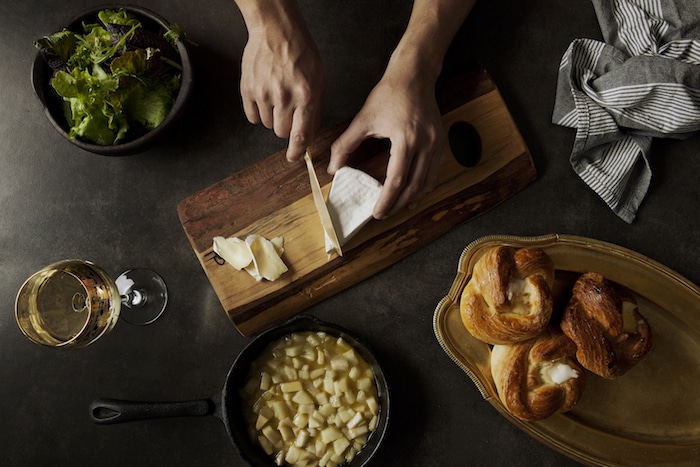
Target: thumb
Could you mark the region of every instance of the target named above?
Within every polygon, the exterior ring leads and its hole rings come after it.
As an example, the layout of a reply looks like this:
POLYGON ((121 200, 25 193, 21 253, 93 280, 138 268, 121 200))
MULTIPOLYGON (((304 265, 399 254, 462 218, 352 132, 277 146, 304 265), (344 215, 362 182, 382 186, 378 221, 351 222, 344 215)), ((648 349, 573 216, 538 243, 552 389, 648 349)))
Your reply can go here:
POLYGON ((330 161, 328 167, 328 172, 333 175, 337 170, 345 165, 352 154, 368 136, 365 128, 358 124, 353 120, 349 127, 332 143, 330 161))

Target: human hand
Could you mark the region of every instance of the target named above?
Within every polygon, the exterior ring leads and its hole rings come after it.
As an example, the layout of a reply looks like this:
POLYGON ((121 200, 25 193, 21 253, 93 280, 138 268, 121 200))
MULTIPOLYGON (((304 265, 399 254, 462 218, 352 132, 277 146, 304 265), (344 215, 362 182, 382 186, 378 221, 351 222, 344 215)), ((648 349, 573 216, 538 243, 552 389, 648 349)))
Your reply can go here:
POLYGON ((382 79, 371 92, 363 106, 344 133, 332 145, 328 170, 331 174, 347 163, 351 155, 363 141, 369 138, 389 139, 391 143, 390 156, 382 190, 373 211, 373 217, 384 220, 406 206, 413 208, 422 197, 436 186, 442 149, 447 140, 434 93, 434 82, 426 82, 415 76, 408 76, 403 72, 399 77, 386 73, 382 79))
POLYGON ((259 24, 253 21, 246 21, 249 31, 249 39, 243 51, 240 88, 244 111, 248 120, 254 124, 262 123, 266 127, 273 130, 279 138, 290 138, 286 156, 289 161, 299 160, 320 126, 322 96, 325 85, 324 71, 319 52, 304 23, 298 10, 288 12, 277 12, 273 15, 268 14, 259 24))

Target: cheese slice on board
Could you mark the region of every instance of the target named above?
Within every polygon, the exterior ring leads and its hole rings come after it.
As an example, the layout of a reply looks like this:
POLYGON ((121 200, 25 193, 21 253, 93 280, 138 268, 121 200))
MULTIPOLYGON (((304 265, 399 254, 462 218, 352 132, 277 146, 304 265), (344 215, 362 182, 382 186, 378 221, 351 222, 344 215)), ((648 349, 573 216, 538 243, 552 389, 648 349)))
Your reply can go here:
MULTIPOLYGON (((382 184, 368 174, 360 170, 346 166, 341 168, 335 173, 327 201, 329 212, 341 246, 345 245, 372 217, 373 210, 382 188, 382 184)), ((333 249, 330 240, 326 235, 326 252, 330 253, 333 249)))
POLYGON ((244 240, 237 237, 225 238, 221 235, 213 238, 213 251, 238 270, 244 269, 257 281, 264 279, 274 281, 288 269, 280 257, 284 252, 284 241, 282 237, 276 237, 270 240, 256 234, 251 234, 244 240))

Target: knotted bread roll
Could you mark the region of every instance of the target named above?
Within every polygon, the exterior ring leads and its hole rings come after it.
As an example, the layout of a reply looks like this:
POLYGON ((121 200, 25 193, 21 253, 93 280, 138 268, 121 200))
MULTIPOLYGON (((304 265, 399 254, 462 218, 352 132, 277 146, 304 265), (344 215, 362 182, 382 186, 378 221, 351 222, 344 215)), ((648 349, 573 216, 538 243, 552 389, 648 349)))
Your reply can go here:
POLYGON ((563 313, 560 325, 564 333, 576 343, 578 360, 584 368, 602 377, 610 379, 622 375, 638 362, 651 349, 652 343, 651 329, 648 323, 640 313, 634 295, 627 289, 611 282, 599 273, 591 272, 582 275, 574 285, 571 297, 563 313))
POLYGON ((539 334, 547 326, 552 314, 553 303, 551 290, 554 280, 554 269, 553 262, 545 252, 538 248, 524 248, 516 249, 504 246, 497 246, 486 251, 473 267, 472 276, 463 291, 460 302, 460 313, 463 324, 474 337, 490 344, 504 344, 517 342, 529 339, 539 334))
POLYGON ((585 384, 585 372, 575 359, 576 345, 556 327, 550 326, 535 338, 520 343, 493 346, 490 360, 491 372, 500 399, 511 414, 520 419, 528 421, 542 420, 554 414, 567 411, 574 407, 581 397, 585 384))

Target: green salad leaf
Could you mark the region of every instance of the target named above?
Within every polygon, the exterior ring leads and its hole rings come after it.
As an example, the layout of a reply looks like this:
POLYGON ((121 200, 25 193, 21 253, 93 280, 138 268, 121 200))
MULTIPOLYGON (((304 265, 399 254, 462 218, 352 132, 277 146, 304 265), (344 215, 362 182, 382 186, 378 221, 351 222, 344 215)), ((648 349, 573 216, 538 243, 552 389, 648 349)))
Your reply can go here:
MULTIPOLYGON (((97 14, 101 24, 82 24, 82 32, 61 31, 36 41, 35 45, 55 67, 51 85, 64 104, 64 113, 70 127, 68 137, 81 139, 102 145, 113 145, 139 136, 155 128, 163 122, 173 105, 179 89, 181 68, 180 64, 163 56, 163 41, 158 40, 156 46, 135 47, 134 43, 141 45, 153 39, 153 33, 141 34, 142 26, 139 20, 124 10, 102 10, 97 14)), ((173 49, 166 52, 172 56, 173 49)))

